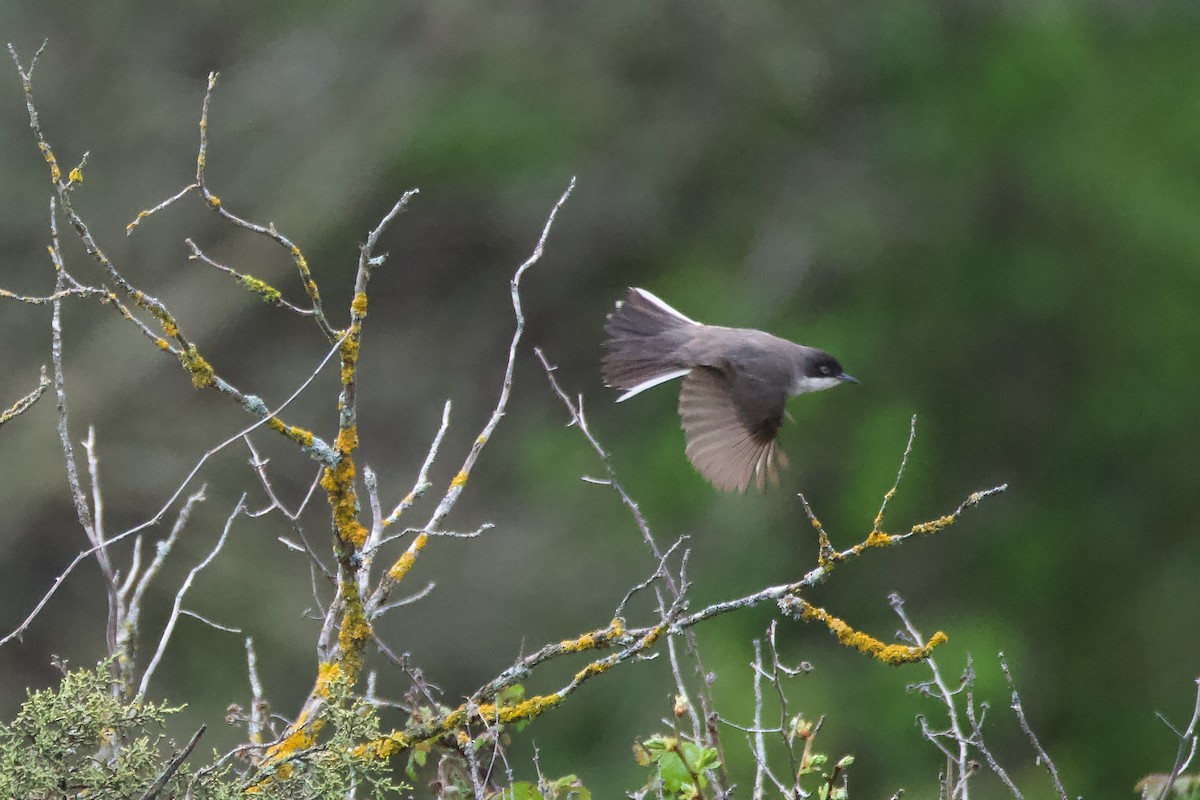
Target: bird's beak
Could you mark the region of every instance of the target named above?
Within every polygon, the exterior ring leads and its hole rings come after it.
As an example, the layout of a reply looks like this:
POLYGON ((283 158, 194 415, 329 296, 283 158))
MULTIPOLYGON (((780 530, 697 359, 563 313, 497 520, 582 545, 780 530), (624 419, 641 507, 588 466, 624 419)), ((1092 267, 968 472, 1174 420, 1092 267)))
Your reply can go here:
POLYGON ((850 375, 845 373, 838 376, 838 379, 843 382, 858 384, 860 383, 857 379, 850 375))

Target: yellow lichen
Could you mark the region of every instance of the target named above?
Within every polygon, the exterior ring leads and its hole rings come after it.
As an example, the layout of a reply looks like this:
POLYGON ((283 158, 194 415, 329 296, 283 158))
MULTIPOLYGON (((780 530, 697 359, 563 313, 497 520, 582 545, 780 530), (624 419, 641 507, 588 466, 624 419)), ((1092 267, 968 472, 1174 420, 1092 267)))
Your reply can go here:
POLYGON ((365 645, 370 639, 373 632, 364 612, 357 588, 357 584, 352 581, 342 583, 342 593, 345 600, 345 610, 341 620, 338 639, 342 666, 351 674, 357 674, 362 665, 362 653, 365 645))
POLYGON ((460 488, 464 486, 468 479, 468 474, 465 470, 458 472, 449 485, 451 489, 460 488))
POLYGON ((359 441, 356 426, 346 426, 340 430, 335 440, 335 448, 339 454, 347 455, 353 452, 357 448, 359 441))
POLYGON ((353 314, 359 318, 365 317, 367 311, 368 301, 367 295, 363 291, 355 294, 351 304, 351 310, 353 314))
POLYGON ((312 447, 315 438, 313 433, 305 429, 283 423, 282 421, 275 417, 269 417, 264 423, 268 428, 284 435, 299 444, 303 447, 308 448, 312 447))
POLYGON ((890 535, 878 530, 874 530, 868 536, 864 542, 865 547, 881 547, 890 545, 895 538, 890 535))
POLYGON ((394 581, 400 582, 411 568, 417 556, 427 543, 428 535, 424 533, 419 533, 410 546, 389 569, 388 574, 394 581))
POLYGON ((575 674, 574 680, 580 682, 596 675, 603 673, 615 665, 616 661, 609 659, 605 659, 590 663, 575 674))
POLYGON ((245 288, 261 297, 266 303, 277 304, 282 300, 281 292, 269 284, 261 280, 248 275, 241 275, 238 280, 245 288))
POLYGON ((956 521, 954 515, 945 515, 935 520, 915 525, 911 529, 913 533, 920 534, 928 534, 937 532, 951 525, 956 521))
POLYGON ((623 632, 623 624, 619 618, 614 618, 608 627, 602 630, 585 633, 573 640, 564 640, 559 643, 560 648, 565 652, 580 652, 608 646, 613 638, 619 637, 623 632))
POLYGON ((355 469, 352 459, 345 455, 334 468, 325 468, 320 483, 326 491, 328 501, 332 511, 334 526, 340 540, 356 549, 360 549, 366 541, 367 531, 358 521, 356 515, 356 496, 354 490, 355 469))
POLYGON ((891 665, 899 665, 922 660, 928 657, 933 648, 949 640, 943 631, 936 632, 925 645, 919 647, 899 644, 888 645, 868 634, 855 630, 843 620, 799 598, 802 618, 806 620, 817 620, 825 624, 842 645, 855 649, 883 663, 891 665))
POLYGON ((314 440, 314 436, 310 431, 294 426, 287 426, 286 435, 298 443, 303 447, 308 448, 312 446, 314 440))
POLYGON ((68 179, 70 183, 82 183, 84 179, 82 171, 79 167, 75 167, 69 172, 68 179))
POLYGON ((340 663, 333 661, 321 663, 318 668, 318 677, 313 691, 315 695, 325 698, 329 696, 329 686, 342 677, 343 673, 340 663))
POLYGON ((221 201, 219 197, 215 195, 210 193, 206 199, 208 204, 214 209, 220 207, 221 201))
POLYGON ((183 367, 191 373, 193 386, 197 388, 205 388, 213 383, 214 375, 214 370, 203 357, 199 355, 194 345, 189 345, 187 349, 179 353, 179 359, 183 367))
POLYGON ((577 652, 596 648, 596 636, 592 633, 586 633, 574 640, 564 640, 560 642, 560 648, 565 652, 577 652))
MULTIPOLYGON (((360 759, 372 759, 381 760, 389 758, 398 752, 409 749, 415 745, 410 738, 399 732, 393 732, 387 736, 358 745, 352 750, 353 757, 360 759)), ((419 749, 422 745, 416 745, 419 749)))
POLYGON ((156 338, 155 343, 158 348, 164 351, 170 349, 170 343, 164 339, 160 338, 156 338))
POLYGON ((58 165, 55 157, 49 145, 42 141, 38 146, 42 152, 45 160, 50 167, 52 182, 57 183, 61 177, 61 171, 58 165))
POLYGON ((339 353, 341 365, 340 378, 343 386, 348 385, 354 380, 359 354, 359 344, 357 338, 357 324, 351 327, 350 335, 346 336, 339 348, 339 353))
POLYGON ((490 704, 482 704, 478 706, 478 715, 481 720, 503 724, 533 719, 545 711, 561 702, 561 697, 552 694, 536 696, 510 706, 497 706, 490 704))

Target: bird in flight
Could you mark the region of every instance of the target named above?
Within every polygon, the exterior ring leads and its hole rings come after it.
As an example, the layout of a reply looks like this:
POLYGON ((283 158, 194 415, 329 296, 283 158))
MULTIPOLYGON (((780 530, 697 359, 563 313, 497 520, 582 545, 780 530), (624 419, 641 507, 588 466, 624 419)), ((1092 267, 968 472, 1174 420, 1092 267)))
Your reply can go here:
POLYGON ((858 381, 844 372, 838 360, 823 351, 788 341, 758 330, 705 325, 687 317, 645 289, 633 288, 607 317, 602 376, 607 386, 624 390, 617 403, 672 379, 683 378, 678 407, 686 439, 686 453, 693 466, 718 489, 744 492, 753 480, 761 490, 768 480, 777 484, 779 468, 788 466, 787 457, 775 443, 788 397, 858 381))

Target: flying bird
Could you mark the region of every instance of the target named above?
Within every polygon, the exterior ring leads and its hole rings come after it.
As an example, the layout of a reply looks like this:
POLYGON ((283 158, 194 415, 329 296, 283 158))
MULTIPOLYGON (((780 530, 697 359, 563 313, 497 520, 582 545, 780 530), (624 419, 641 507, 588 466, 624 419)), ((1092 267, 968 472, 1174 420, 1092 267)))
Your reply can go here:
POLYGON ((624 390, 617 403, 672 379, 682 378, 678 408, 686 438, 686 453, 693 466, 718 489, 744 492, 753 480, 761 490, 767 482, 778 483, 778 470, 789 463, 775 439, 783 419, 785 402, 791 396, 826 389, 847 382, 857 383, 831 355, 815 348, 797 344, 758 330, 705 325, 687 317, 645 289, 633 288, 607 317, 602 374, 607 386, 624 390))

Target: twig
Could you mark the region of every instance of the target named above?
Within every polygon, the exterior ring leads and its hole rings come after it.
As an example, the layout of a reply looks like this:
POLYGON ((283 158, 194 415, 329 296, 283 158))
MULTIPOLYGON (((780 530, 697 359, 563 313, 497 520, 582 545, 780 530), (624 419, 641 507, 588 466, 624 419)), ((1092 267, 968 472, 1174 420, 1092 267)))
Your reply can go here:
POLYGON ((142 795, 141 800, 154 800, 165 787, 167 783, 190 754, 206 730, 207 726, 202 724, 194 734, 184 748, 175 755, 164 770, 146 792, 142 795))
POLYGON ((142 677, 137 694, 139 698, 145 697, 149 683, 162 657, 181 612, 181 608, 184 597, 198 574, 213 561, 224 545, 234 521, 244 510, 246 497, 244 493, 228 517, 218 541, 206 557, 189 571, 174 599, 172 610, 159 641, 158 646, 142 677))
POLYGON ((1037 754, 1039 763, 1045 766, 1051 777, 1057 794, 1061 800, 1067 800, 1067 795, 1062 784, 1056 767, 1043 748, 1028 722, 1026 717, 1013 679, 1002 652, 997 656, 1006 681, 1010 689, 1011 705, 1022 729, 1037 754))
MULTIPOLYGON (((952 737, 956 744, 957 750, 952 759, 957 769, 958 778, 951 790, 951 798, 958 797, 964 800, 969 799, 970 754, 968 737, 964 735, 960 725, 953 692, 945 682, 934 659, 930 658, 925 661, 930 670, 941 701, 946 708, 952 737)), ((891 593, 888 598, 893 610, 901 620, 914 642, 919 645, 924 639, 906 613, 903 600, 898 593, 891 593)), ((882 515, 882 508, 873 529, 877 531, 882 515)), ((905 460, 913 442, 910 434, 909 445, 905 452, 905 460)), ((884 505, 891 494, 885 495, 884 505)))
POLYGON ((1200 678, 1196 678, 1197 695, 1190 721, 1184 732, 1180 733, 1167 723, 1179 738, 1176 758, 1170 775, 1162 791, 1159 796, 1160 800, 1167 798, 1173 786, 1190 764, 1197 750, 1197 736, 1196 731, 1197 725, 1200 720, 1200 678))
POLYGON ((381 528, 385 528, 395 523, 404 511, 411 507, 415 502, 431 485, 428 476, 429 471, 436 457, 442 441, 450 422, 451 402, 448 398, 444 404, 441 423, 423 462, 412 490, 408 494, 382 522, 381 528))
MULTIPOLYGON (((602 481, 584 478, 589 482, 605 485, 612 489, 629 512, 645 544, 655 559, 662 563, 663 555, 638 504, 619 482, 609 454, 590 430, 584 410, 583 396, 579 394, 574 402, 561 387, 554 374, 556 368, 551 365, 540 348, 535 348, 535 353, 542 365, 551 387, 571 415, 568 425, 577 427, 598 456, 607 478, 602 481)), ((687 630, 684 640, 702 683, 699 690, 700 711, 706 723, 703 727, 694 709, 689 707, 697 738, 714 716, 711 697, 707 684, 707 675, 694 634, 687 630)), ((708 772, 716 794, 722 791, 718 777, 725 778, 726 761, 721 740, 714 735, 708 738, 708 744, 718 750, 721 776, 714 771, 708 772)), ((665 586, 676 604, 680 602, 684 594, 683 579, 677 581, 667 569, 663 574, 665 586)), ((661 613, 668 604, 661 591, 656 587, 655 591, 661 613)))
POLYGON ((248 727, 247 731, 248 739, 251 744, 262 744, 264 731, 268 729, 268 713, 269 707, 265 699, 264 692, 257 666, 257 658, 251 637, 246 637, 245 642, 247 661, 248 680, 251 691, 251 707, 247 722, 248 727))
POLYGON ((532 254, 519 266, 510 282, 510 294, 516 322, 514 333, 511 340, 500 395, 491 415, 470 449, 458 473, 428 522, 424 527, 430 529, 437 528, 455 505, 478 457, 505 413, 512 386, 512 382, 517 350, 524 332, 525 322, 519 293, 520 281, 526 271, 541 259, 547 239, 556 217, 574 189, 576 181, 573 177, 551 210, 532 254))
POLYGON ((289 252, 297 269, 303 287, 311 302, 313 316, 323 334, 331 342, 341 338, 341 333, 330 324, 325 314, 317 284, 313 278, 308 264, 299 247, 275 229, 273 224, 264 227, 250 222, 228 211, 218 196, 212 193, 207 183, 205 169, 207 161, 209 117, 209 109, 213 92, 217 83, 218 73, 210 72, 203 101, 199 126, 200 140, 196 163, 196 183, 207 206, 232 224, 269 239, 289 252))
MULTIPOLYGON (((470 477, 471 470, 505 413, 511 390, 517 351, 524 332, 525 322, 520 299, 520 282, 525 272, 540 260, 556 217, 576 185, 573 177, 566 190, 562 193, 549 213, 538 240, 531 254, 516 270, 510 282, 510 292, 515 321, 515 326, 510 345, 499 397, 490 417, 470 448, 461 467, 423 529, 437 530, 455 505, 470 477)), ((380 579, 367 605, 368 610, 384 605, 393 587, 403 579, 425 546, 427 537, 418 535, 401 556, 380 579)))
POLYGON ((973 690, 973 680, 974 672, 971 658, 968 654, 966 671, 971 680, 963 680, 967 696, 966 711, 967 717, 972 729, 972 744, 978 751, 982 753, 989 767, 1001 780, 1017 800, 1023 800, 1023 796, 1006 770, 1002 767, 985 742, 982 730, 983 716, 988 709, 987 703, 983 704, 981 712, 977 714, 975 704, 973 690))
POLYGON ((337 351, 339 343, 335 343, 314 370, 292 394, 273 411, 264 409, 263 415, 259 420, 228 438, 204 453, 160 508, 151 518, 100 543, 81 551, 58 576, 27 617, 15 628, 0 639, 0 647, 22 635, 66 579, 83 560, 103 549, 107 548, 160 522, 166 513, 188 487, 209 459, 234 442, 266 423, 294 401, 315 379, 337 351))
POLYGON ((199 188, 199 183, 193 183, 188 185, 180 191, 151 208, 139 212, 131 222, 126 225, 126 230, 127 236, 132 234, 144 219, 166 208, 191 192, 199 188))
POLYGON ((190 617, 199 621, 215 629, 220 631, 238 634, 244 633, 242 629, 218 623, 196 612, 185 609, 180 611, 180 615, 190 617))
POLYGON ((904 473, 915 439, 917 417, 915 413, 911 418, 909 436, 893 485, 884 495, 880 508, 874 520, 872 532, 880 532, 884 515, 889 501, 894 497, 904 473))
MULTIPOLYGON (((191 251, 190 260, 197 260, 231 276, 246 289, 260 296, 264 302, 286 309, 302 316, 312 316, 315 312, 310 308, 302 308, 286 300, 278 290, 266 283, 250 275, 241 273, 234 269, 216 261, 207 255, 196 245, 192 239, 188 238, 184 241, 191 251)), ((189 189, 197 187, 194 183, 189 189)))

